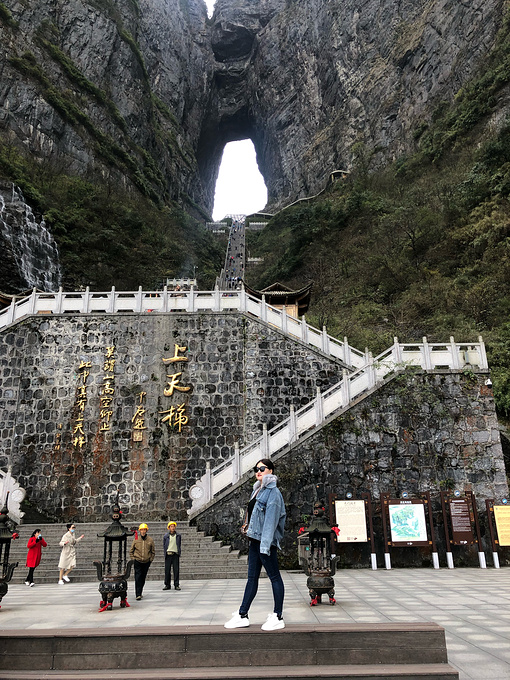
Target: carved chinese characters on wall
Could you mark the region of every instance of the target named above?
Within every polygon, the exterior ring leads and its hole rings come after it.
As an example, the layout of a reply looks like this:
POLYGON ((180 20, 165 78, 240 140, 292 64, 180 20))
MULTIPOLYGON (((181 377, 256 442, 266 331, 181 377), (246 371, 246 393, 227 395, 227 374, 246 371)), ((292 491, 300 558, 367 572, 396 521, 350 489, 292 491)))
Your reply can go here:
POLYGON ((110 346, 106 348, 103 366, 104 375, 103 378, 103 384, 100 391, 100 431, 105 432, 111 430, 111 421, 113 414, 113 400, 115 392, 115 379, 114 370, 116 361, 115 354, 115 346, 110 346))
POLYGON ((72 430, 72 444, 74 448, 82 449, 86 442, 84 428, 84 413, 87 400, 87 380, 90 374, 91 362, 87 362, 81 361, 78 370, 78 386, 76 396, 75 407, 77 414, 72 430))
MULTIPOLYGON (((186 354, 189 347, 179 344, 173 345, 173 355, 162 357, 166 375, 163 391, 164 404, 159 412, 160 423, 165 424, 171 431, 180 433, 189 422, 188 403, 183 397, 193 389, 186 378, 186 370, 189 359, 186 354)), ((105 348, 102 360, 102 376, 100 372, 98 389, 99 409, 98 432, 104 433, 113 431, 116 426, 114 420, 114 400, 120 396, 117 388, 115 367, 118 360, 116 353, 116 347, 113 343, 105 348)), ((75 449, 82 449, 87 443, 85 432, 85 408, 90 397, 88 380, 91 373, 91 361, 81 361, 78 370, 78 381, 72 419, 72 444, 75 449)), ((150 429, 150 411, 147 404, 150 399, 148 392, 139 388, 135 395, 136 400, 131 412, 130 420, 131 440, 140 443, 145 441, 144 433, 150 429)), ((60 432, 56 438, 55 450, 60 450, 62 436, 60 432)))
POLYGON ((139 442, 143 441, 143 432, 147 430, 146 421, 146 408, 145 401, 147 394, 144 390, 137 395, 138 401, 135 412, 131 420, 132 424, 133 432, 132 438, 134 442, 139 442))
MULTIPOLYGON (((183 355, 187 350, 187 346, 181 346, 175 343, 174 348, 174 356, 162 359, 167 368, 167 385, 164 391, 164 396, 182 401, 182 393, 188 393, 193 387, 181 383, 186 380, 182 377, 185 370, 177 370, 180 368, 185 369, 182 365, 188 362, 188 357, 183 355)), ((186 402, 172 404, 166 411, 160 411, 160 415, 162 415, 161 422, 166 423, 168 427, 181 432, 183 426, 187 425, 189 421, 186 411, 186 402)))

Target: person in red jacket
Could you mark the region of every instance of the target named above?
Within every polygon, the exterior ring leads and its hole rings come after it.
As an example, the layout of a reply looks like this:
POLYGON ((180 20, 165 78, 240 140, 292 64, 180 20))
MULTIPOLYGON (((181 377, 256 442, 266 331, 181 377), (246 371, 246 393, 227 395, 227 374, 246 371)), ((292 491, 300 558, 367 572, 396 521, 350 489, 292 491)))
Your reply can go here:
POLYGON ((41 529, 36 529, 32 534, 27 544, 28 551, 26 565, 29 569, 25 585, 31 587, 35 585, 33 580, 35 568, 40 564, 42 551, 42 547, 47 547, 47 544, 41 534, 41 529))

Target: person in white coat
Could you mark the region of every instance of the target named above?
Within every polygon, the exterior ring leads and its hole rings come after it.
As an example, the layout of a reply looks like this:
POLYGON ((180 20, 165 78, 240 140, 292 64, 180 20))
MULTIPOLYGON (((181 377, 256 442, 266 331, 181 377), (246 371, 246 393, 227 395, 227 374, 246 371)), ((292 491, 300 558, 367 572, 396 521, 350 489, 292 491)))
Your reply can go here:
POLYGON ((84 538, 84 533, 78 538, 75 537, 76 528, 74 523, 70 523, 66 525, 67 531, 63 536, 59 544, 62 548, 61 554, 58 566, 60 570, 58 584, 63 586, 65 582, 70 583, 69 574, 76 566, 76 544, 84 538))

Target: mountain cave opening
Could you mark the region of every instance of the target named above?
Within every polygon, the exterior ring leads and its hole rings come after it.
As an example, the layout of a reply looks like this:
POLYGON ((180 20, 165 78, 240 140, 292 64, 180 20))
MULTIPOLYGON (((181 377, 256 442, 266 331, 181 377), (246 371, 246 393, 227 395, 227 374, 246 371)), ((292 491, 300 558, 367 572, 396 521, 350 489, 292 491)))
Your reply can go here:
POLYGON ((215 191, 213 218, 220 221, 226 214, 250 214, 262 210, 267 202, 267 190, 264 180, 257 163, 255 148, 251 138, 227 143, 224 148, 215 191))
POLYGON ((216 0, 205 0, 205 3, 207 7, 208 16, 211 17, 214 11, 214 7, 216 3, 216 0))

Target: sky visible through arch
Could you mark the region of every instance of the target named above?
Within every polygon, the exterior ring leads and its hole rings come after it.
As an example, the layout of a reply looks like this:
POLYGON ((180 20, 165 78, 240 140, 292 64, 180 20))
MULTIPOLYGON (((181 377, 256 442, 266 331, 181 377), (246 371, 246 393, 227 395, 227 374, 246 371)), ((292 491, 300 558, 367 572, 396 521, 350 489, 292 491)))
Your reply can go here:
POLYGON ((245 140, 237 142, 231 142, 225 146, 216 187, 213 215, 214 220, 220 220, 227 214, 249 214, 260 211, 265 207, 267 200, 267 189, 257 166, 255 149, 251 140, 245 140))
POLYGON ((211 16, 213 12, 214 7, 216 0, 205 0, 205 4, 207 5, 208 15, 211 16))

